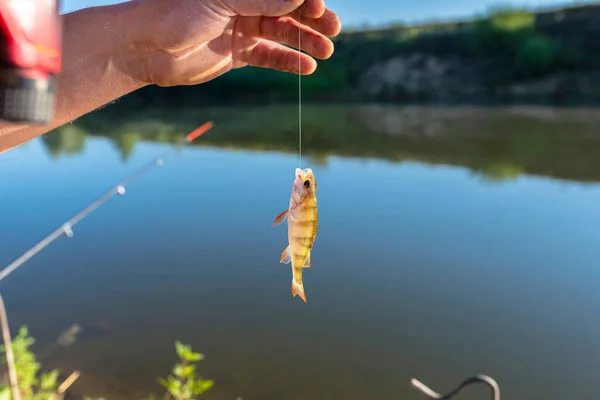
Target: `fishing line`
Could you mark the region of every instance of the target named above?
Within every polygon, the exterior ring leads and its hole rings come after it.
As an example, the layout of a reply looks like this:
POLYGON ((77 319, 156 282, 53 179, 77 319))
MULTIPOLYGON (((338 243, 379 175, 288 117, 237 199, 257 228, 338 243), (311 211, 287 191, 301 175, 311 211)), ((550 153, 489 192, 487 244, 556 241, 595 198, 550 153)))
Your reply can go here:
POLYGON ((302 119, 301 96, 301 58, 302 54, 301 49, 301 28, 299 25, 298 40, 298 50, 299 54, 298 59, 298 65, 299 69, 298 74, 298 115, 299 121, 298 119, 299 133, 299 165, 301 168, 302 162, 302 119))

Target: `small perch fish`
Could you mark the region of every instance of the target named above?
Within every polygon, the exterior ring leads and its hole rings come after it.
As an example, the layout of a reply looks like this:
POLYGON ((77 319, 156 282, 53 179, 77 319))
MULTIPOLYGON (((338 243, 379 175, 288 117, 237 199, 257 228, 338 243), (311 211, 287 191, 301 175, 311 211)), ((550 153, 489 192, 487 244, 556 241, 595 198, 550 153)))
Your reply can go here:
POLYGON ((293 277, 291 290, 294 297, 298 294, 306 303, 306 297, 302 280, 303 269, 311 267, 311 252, 316 236, 318 224, 317 199, 316 197, 317 183, 311 168, 304 169, 296 168, 295 173, 295 178, 290 199, 289 208, 277 216, 271 226, 276 226, 288 219, 288 245, 282 254, 280 263, 292 264, 293 277))

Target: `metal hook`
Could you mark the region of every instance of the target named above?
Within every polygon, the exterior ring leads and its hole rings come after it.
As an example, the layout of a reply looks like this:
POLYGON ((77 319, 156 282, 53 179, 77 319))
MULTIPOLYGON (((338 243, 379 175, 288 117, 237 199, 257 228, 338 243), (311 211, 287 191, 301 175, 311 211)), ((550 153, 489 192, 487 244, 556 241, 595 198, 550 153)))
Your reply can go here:
POLYGON ((460 392, 465 387, 474 383, 486 383, 492 390, 492 400, 500 400, 500 391, 499 386, 493 378, 485 375, 475 375, 464 380, 457 388, 444 395, 438 393, 434 391, 421 382, 414 378, 411 381, 411 385, 433 399, 444 400, 450 399, 460 392))

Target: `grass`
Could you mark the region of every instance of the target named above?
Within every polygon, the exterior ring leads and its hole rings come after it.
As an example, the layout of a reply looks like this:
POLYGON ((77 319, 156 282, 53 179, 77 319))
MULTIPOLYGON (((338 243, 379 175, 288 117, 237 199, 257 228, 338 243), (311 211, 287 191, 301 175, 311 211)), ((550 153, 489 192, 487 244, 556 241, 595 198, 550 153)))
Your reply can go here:
MULTIPOLYGON (((36 342, 30 335, 27 326, 22 326, 16 336, 12 339, 10 344, 14 360, 12 364, 16 372, 18 391, 18 395, 21 400, 62 400, 69 386, 79 377, 79 372, 72 373, 60 386, 58 378, 61 374, 59 370, 41 372, 41 366, 35 355, 29 348, 36 342)), ((198 362, 205 358, 202 354, 193 352, 191 346, 175 341, 175 350, 179 360, 174 366, 171 374, 166 377, 158 379, 158 383, 164 388, 165 392, 162 396, 150 395, 143 400, 164 400, 168 399, 177 400, 193 400, 200 396, 210 389, 215 383, 211 380, 206 380, 197 374, 198 362)), ((16 400, 11 393, 11 387, 9 379, 0 384, 0 400, 16 400)), ((0 352, 4 367, 8 368, 11 363, 7 364, 6 359, 7 354, 6 345, 2 345, 0 352)), ((103 398, 98 398, 84 397, 84 400, 106 400, 103 398)))

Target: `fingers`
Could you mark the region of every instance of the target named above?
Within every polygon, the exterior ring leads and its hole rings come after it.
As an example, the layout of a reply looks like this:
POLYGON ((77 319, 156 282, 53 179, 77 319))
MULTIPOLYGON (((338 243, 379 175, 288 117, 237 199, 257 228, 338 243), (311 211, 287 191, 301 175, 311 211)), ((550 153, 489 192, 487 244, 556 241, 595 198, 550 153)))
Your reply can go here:
POLYGON ((334 46, 330 39, 310 28, 289 17, 282 17, 280 18, 263 18, 261 22, 260 33, 261 38, 288 45, 298 49, 300 43, 300 49, 314 57, 321 59, 327 59, 333 54, 334 46))
POLYGON ((294 12, 288 15, 302 24, 308 26, 324 35, 332 37, 333 36, 337 36, 341 30, 341 23, 337 15, 329 9, 325 9, 324 13, 320 17, 314 18, 303 15, 298 12, 294 12))
POLYGON ((266 40, 260 40, 259 43, 250 50, 246 52, 242 61, 247 63, 252 66, 273 69, 294 74, 309 75, 316 71, 317 63, 313 58, 309 56, 275 42, 266 40))
POLYGON ((310 18, 317 18, 321 17, 324 13, 326 9, 325 5, 324 0, 305 0, 302 4, 298 9, 298 13, 303 16, 310 18))
MULTIPOLYGON (((246 0, 223 0, 216 3, 222 3, 225 8, 233 15, 250 16, 281 16, 289 13, 303 5, 304 0, 254 0, 250 1, 246 0)), ((209 3, 216 2, 213 0, 203 0, 209 3)), ((309 6, 310 11, 315 6, 309 6)), ((314 2, 315 0, 306 0, 314 2)), ((316 0, 318 1, 323 2, 323 0, 316 0)))
POLYGON ((289 13, 288 15, 303 24, 309 26, 319 32, 327 36, 336 36, 341 30, 341 22, 336 14, 328 8, 326 8, 323 0, 305 0, 300 7, 289 13))
MULTIPOLYGON (((219 7, 224 7, 229 13, 236 14, 243 16, 272 16, 274 17, 286 15, 296 10, 300 15, 311 18, 318 18, 322 16, 326 9, 324 0, 255 0, 251 1, 245 0, 223 0, 219 2, 219 7)), ((215 0, 203 0, 211 3, 215 0)))
MULTIPOLYGON (((319 32, 327 36, 335 36, 341 31, 341 24, 339 19, 335 13, 325 7, 324 0, 254 0, 250 1, 246 0, 222 0, 221 4, 231 15, 276 17, 285 16, 289 16, 303 24, 309 26, 319 32)), ((203 0, 207 2, 212 2, 215 0, 203 0)))

